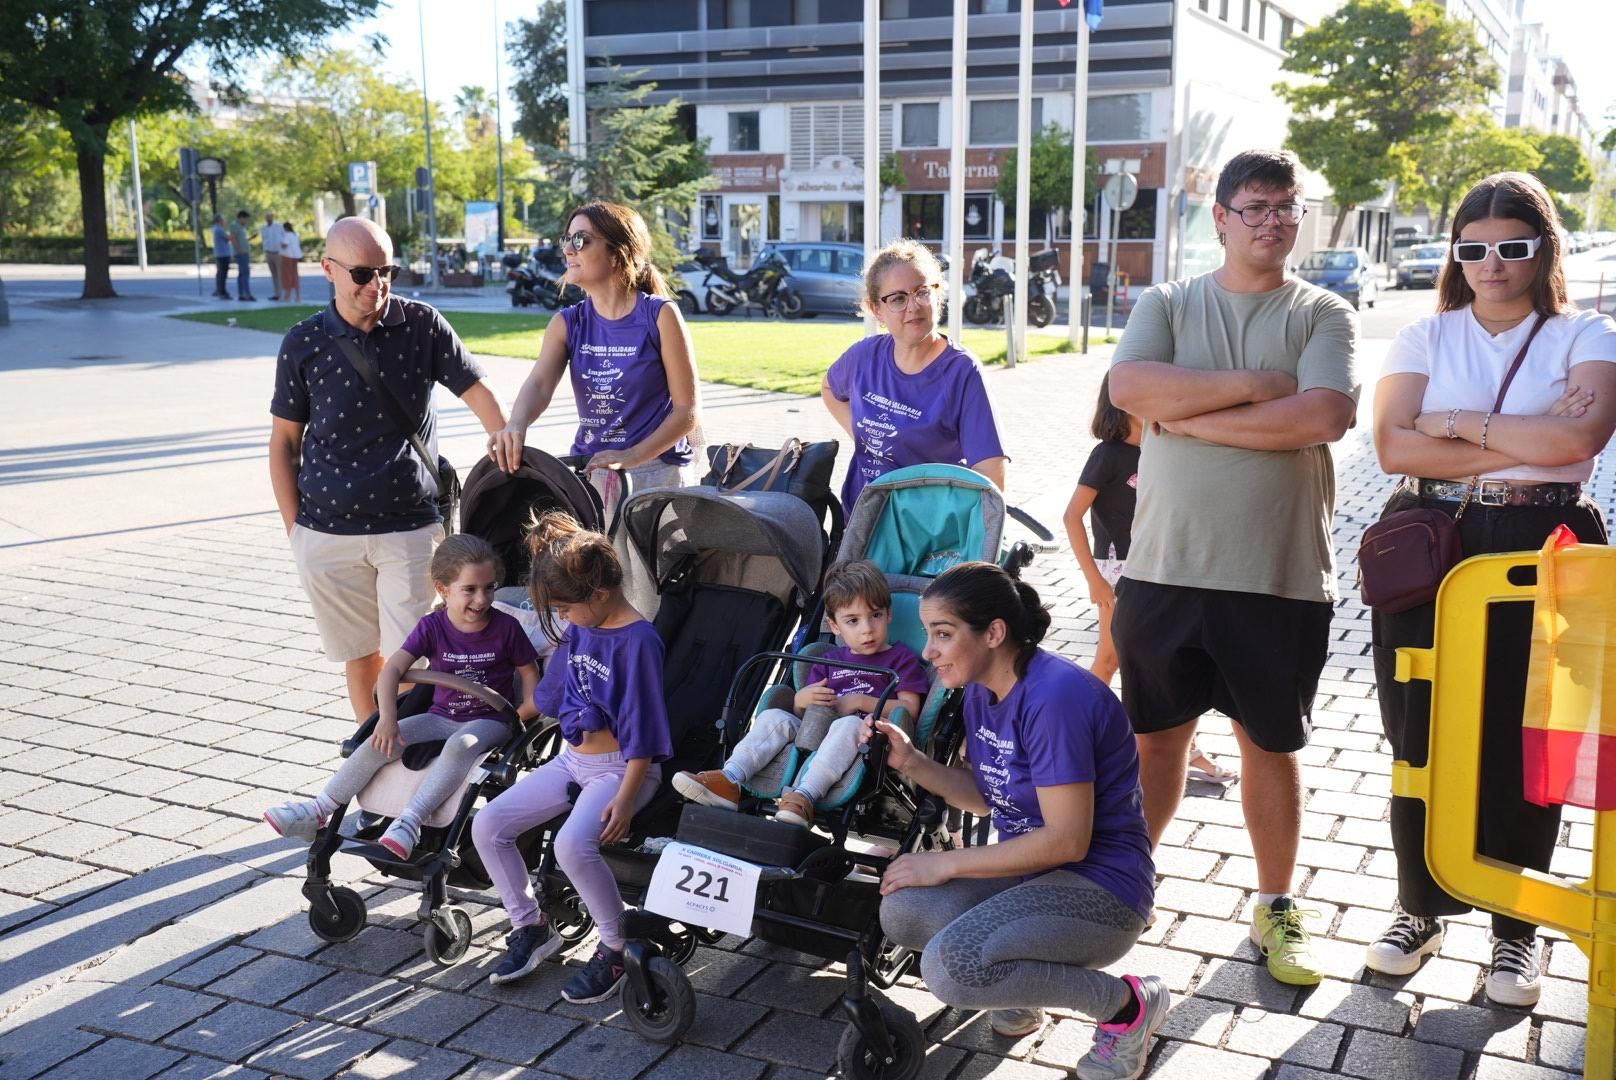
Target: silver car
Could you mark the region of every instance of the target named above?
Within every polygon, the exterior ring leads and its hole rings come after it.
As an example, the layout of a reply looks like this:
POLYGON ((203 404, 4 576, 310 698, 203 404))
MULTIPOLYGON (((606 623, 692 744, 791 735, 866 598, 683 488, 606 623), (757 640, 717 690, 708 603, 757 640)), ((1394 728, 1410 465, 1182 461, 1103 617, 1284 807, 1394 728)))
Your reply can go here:
POLYGON ((830 242, 774 242, 763 250, 778 252, 789 267, 790 281, 802 298, 804 315, 829 314, 851 316, 857 315, 863 288, 862 273, 865 252, 860 245, 830 242))

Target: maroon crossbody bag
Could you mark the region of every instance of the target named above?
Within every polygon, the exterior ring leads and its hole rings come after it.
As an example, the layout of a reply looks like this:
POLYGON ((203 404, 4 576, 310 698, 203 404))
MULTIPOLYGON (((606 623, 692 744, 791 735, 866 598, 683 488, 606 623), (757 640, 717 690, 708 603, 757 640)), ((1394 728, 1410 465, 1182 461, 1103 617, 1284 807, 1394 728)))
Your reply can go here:
MULTIPOLYGON (((1481 481, 1477 475, 1453 517, 1438 509, 1421 508, 1390 513, 1365 531, 1358 552, 1360 593, 1365 605, 1392 615, 1434 600, 1444 578, 1463 558, 1459 524, 1481 481)), ((1541 314, 1504 377, 1492 411, 1498 413, 1512 381, 1524 361, 1530 346, 1549 316, 1541 314)))

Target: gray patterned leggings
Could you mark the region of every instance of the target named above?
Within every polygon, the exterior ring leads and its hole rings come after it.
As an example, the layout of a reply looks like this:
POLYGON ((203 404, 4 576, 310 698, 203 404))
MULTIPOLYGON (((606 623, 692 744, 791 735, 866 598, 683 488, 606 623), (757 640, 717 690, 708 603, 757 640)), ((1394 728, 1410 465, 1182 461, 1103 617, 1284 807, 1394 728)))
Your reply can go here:
POLYGON ((1126 983, 1097 969, 1114 963, 1127 953, 1145 927, 1143 919, 1105 889, 1073 871, 1053 870, 1033 878, 957 879, 937 886, 904 888, 882 899, 880 918, 887 936, 901 945, 922 949, 921 973, 930 991, 945 1004, 964 1009, 1070 1007, 1102 1021, 1114 1015, 1129 1000, 1126 983))

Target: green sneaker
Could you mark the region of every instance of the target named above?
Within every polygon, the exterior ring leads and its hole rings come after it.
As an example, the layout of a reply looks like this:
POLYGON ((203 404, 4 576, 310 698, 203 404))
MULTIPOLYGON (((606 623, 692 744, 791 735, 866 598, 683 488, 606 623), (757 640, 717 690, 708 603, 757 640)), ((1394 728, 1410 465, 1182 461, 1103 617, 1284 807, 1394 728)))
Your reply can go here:
POLYGON ((1266 957, 1268 971, 1278 981, 1289 985, 1308 986, 1321 982, 1322 972, 1311 952, 1311 936, 1303 922, 1304 916, 1320 914, 1315 911, 1304 911, 1296 907, 1290 897, 1279 897, 1272 906, 1258 903, 1250 933, 1251 939, 1266 957))

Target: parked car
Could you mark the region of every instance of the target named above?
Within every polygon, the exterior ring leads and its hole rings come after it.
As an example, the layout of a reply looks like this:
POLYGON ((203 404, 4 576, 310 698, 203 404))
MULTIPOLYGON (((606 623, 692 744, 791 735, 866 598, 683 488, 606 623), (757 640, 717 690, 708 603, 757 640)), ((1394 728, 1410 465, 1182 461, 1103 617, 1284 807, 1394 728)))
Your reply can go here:
POLYGON ((1422 244, 1410 249, 1397 267, 1397 288, 1410 288, 1420 286, 1436 287, 1449 250, 1445 244, 1422 244))
POLYGON ((1401 263, 1415 247, 1444 242, 1444 238, 1440 236, 1422 234, 1406 227, 1393 233, 1388 261, 1389 269, 1396 271, 1401 263))
POLYGON ((864 252, 861 245, 830 242, 771 242, 759 254, 779 253, 790 270, 790 280, 803 301, 802 315, 830 314, 851 316, 858 314, 863 287, 862 273, 864 252))
POLYGON ((1575 231, 1571 233, 1572 250, 1575 254, 1589 250, 1592 246, 1592 242, 1589 234, 1583 231, 1575 231))
POLYGON ((1379 287, 1374 266, 1367 252, 1361 248, 1333 248, 1316 251, 1307 256, 1297 272, 1302 279, 1343 297, 1356 309, 1374 305, 1379 287))

